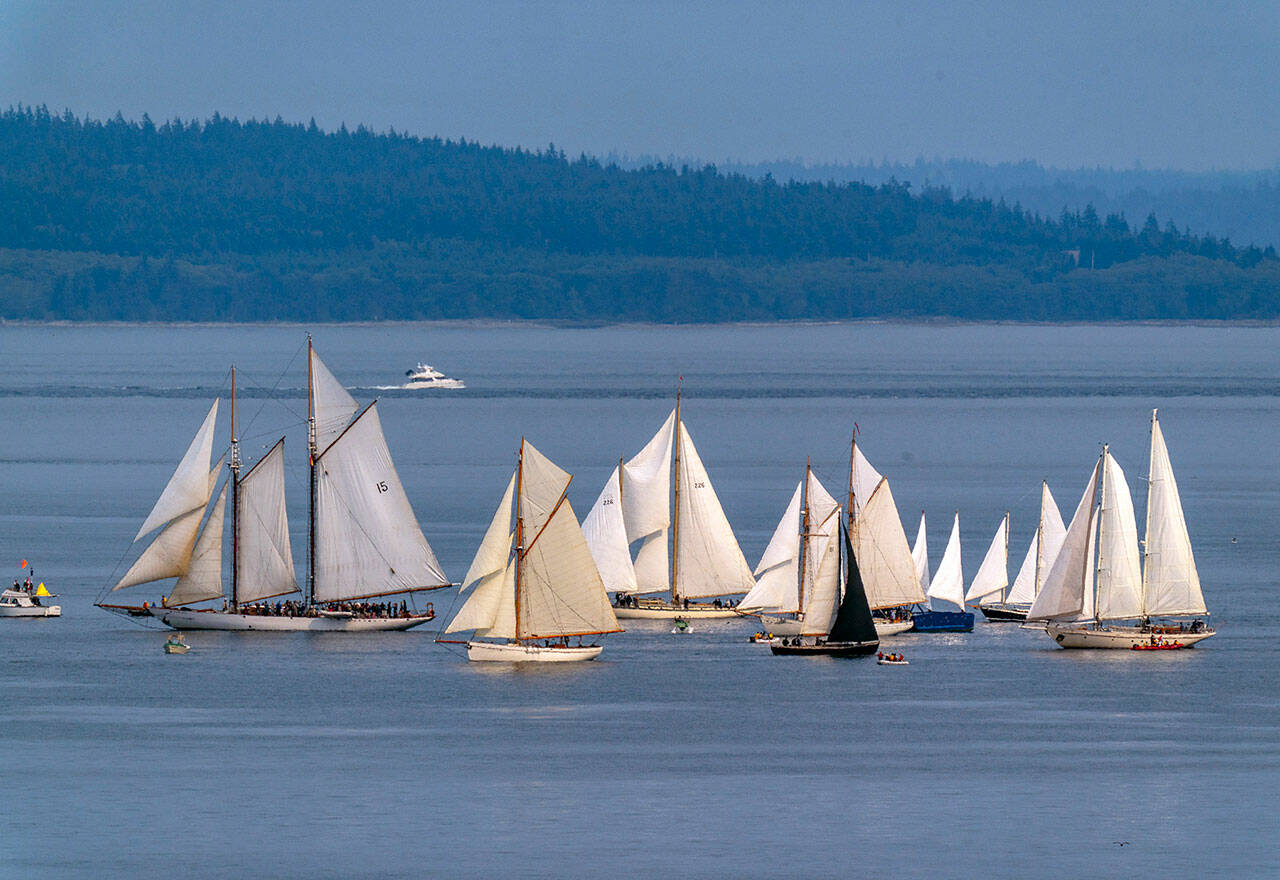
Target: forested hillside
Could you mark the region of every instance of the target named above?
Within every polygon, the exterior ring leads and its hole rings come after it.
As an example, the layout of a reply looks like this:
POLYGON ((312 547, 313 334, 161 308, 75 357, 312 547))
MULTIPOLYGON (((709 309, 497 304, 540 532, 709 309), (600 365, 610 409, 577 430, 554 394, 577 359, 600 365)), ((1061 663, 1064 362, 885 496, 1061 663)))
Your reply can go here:
POLYGON ((892 181, 879 184, 786 182, 662 165, 628 170, 583 157, 570 159, 552 147, 536 152, 396 134, 214 117, 206 122, 97 121, 22 107, 0 115, 0 317, 155 320, 361 319, 515 317, 579 320, 705 321, 913 316, 1009 319, 1266 318, 1280 316, 1280 263, 1273 248, 1241 247, 1208 234, 1191 236, 1150 216, 1135 226, 1119 215, 1099 217, 1092 207, 1047 218, 1006 204, 892 181))

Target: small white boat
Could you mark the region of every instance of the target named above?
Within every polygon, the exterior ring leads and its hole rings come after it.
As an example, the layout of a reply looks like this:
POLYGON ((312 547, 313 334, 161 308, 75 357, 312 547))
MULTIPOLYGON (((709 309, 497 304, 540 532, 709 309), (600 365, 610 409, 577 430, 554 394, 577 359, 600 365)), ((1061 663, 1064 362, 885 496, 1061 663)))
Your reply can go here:
POLYGON ((472 661, 521 662, 569 662, 593 660, 602 653, 603 647, 599 645, 554 645, 549 646, 520 643, 499 643, 476 640, 467 644, 468 659, 472 661))
POLYGON ((910 631, 913 627, 914 623, 912 619, 900 620, 888 620, 877 618, 875 620, 875 628, 878 636, 882 637, 899 634, 910 631))
POLYGON ((448 377, 430 365, 420 361, 413 369, 406 371, 407 381, 402 387, 407 390, 428 389, 460 389, 465 388, 465 383, 461 380, 448 377))
POLYGON ((0 595, 0 618, 25 618, 58 617, 62 613, 59 605, 44 605, 39 602, 39 597, 22 590, 5 589, 0 595))

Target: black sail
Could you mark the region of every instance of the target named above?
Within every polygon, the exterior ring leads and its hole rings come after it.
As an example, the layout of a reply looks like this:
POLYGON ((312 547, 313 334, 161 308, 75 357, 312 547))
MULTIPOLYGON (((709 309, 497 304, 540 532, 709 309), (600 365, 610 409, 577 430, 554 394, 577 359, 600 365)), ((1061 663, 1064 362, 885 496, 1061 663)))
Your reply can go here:
POLYGON ((860 573, 849 536, 842 521, 840 529, 846 561, 846 581, 844 595, 828 637, 828 642, 878 642, 878 637, 860 573))

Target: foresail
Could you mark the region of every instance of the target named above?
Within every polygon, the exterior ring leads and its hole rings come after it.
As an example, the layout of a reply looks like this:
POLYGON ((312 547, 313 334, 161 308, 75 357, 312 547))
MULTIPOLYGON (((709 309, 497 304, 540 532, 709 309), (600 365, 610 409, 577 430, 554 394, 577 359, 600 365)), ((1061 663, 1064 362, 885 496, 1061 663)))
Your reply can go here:
POLYGON ((845 574, 844 593, 829 635, 829 640, 835 642, 873 642, 879 640, 856 559, 848 533, 842 529, 840 538, 845 564, 845 574))
POLYGON ((988 597, 1000 592, 1008 585, 1007 570, 1008 529, 1009 519, 1007 515, 1000 522, 990 545, 964 599, 969 602, 988 597))
POLYGON ((174 519, 156 536, 117 584, 113 587, 113 591, 182 575, 187 571, 204 511, 201 506, 174 519))
POLYGON ((371 404, 319 458, 317 469, 317 498, 315 524, 316 559, 314 583, 316 601, 328 602, 445 586, 449 584, 421 530, 395 469, 379 422, 376 404, 371 404))
POLYGON ((1006 598, 1006 602, 1010 604, 1029 604, 1034 600, 1036 591, 1035 586, 1037 555, 1039 547, 1039 532, 1032 539, 1027 552, 1016 576, 1013 585, 1006 598))
POLYGON ((510 560, 513 540, 512 521, 517 474, 514 470, 473 560, 462 582, 461 590, 465 592, 473 584, 485 578, 502 572, 510 560))
POLYGON ((1050 620, 1076 617, 1085 609, 1087 595, 1092 594, 1092 535, 1095 523, 1094 516, 1101 463, 1101 457, 1095 467, 1065 535, 1063 542, 1041 589, 1028 612, 1027 620, 1050 620))
POLYGON ((925 513, 923 511, 914 544, 911 551, 921 590, 927 590, 931 578, 928 555, 925 513))
POLYGON ((673 586, 681 598, 701 598, 749 592, 754 586, 754 580, 687 428, 682 423, 680 434, 680 526, 677 538, 677 581, 673 586))
POLYGON ((225 483, 195 544, 187 570, 178 579, 173 589, 165 601, 170 606, 187 604, 219 598, 223 595, 222 572, 222 544, 227 488, 225 483))
POLYGON ((1149 615, 1202 615, 1207 613, 1178 489, 1160 425, 1153 412, 1151 440, 1150 477, 1147 506, 1145 594, 1145 612, 1149 615))
POLYGON ((756 585, 737 605, 740 610, 787 612, 798 612, 798 562, 800 542, 800 516, 802 484, 798 483, 786 510, 765 550, 755 571, 756 585))
POLYGON ((928 595, 931 600, 936 599, 951 602, 963 610, 964 594, 959 519, 957 513, 954 518, 953 525, 947 545, 937 571, 931 581, 928 595))
POLYGON ((328 448, 344 431, 359 407, 356 401, 323 363, 313 349, 310 353, 311 391, 314 412, 317 456, 323 454, 328 448))
POLYGON ((1103 505, 1100 514, 1098 567, 1095 610, 1098 620, 1110 620, 1135 618, 1142 616, 1142 581, 1135 516, 1129 488, 1122 469, 1108 451, 1104 458, 1104 488, 1101 497, 1103 505))
POLYGON ((239 532, 235 551, 238 557, 238 574, 235 597, 237 602, 252 602, 293 592, 298 589, 292 556, 285 500, 284 467, 284 442, 282 438, 241 480, 239 487, 239 532))
POLYGON ((514 615, 514 585, 515 581, 514 564, 508 564, 497 571, 485 575, 475 582, 463 605, 445 629, 446 634, 474 630, 477 636, 486 636, 494 638, 515 638, 514 615))
POLYGON ((212 495, 214 481, 210 479, 210 465, 214 432, 219 401, 215 400, 186 452, 136 536, 135 541, 162 525, 195 509, 203 510, 212 495))
POLYGON ((638 454, 625 463, 622 470, 622 507, 628 542, 635 542, 667 528, 671 520, 671 466, 674 435, 675 414, 673 410, 657 433, 638 454))
POLYGON ((582 529, 589 548, 596 563, 606 590, 611 592, 634 593, 638 590, 637 576, 630 552, 620 494, 620 470, 616 467, 582 524, 582 529))
POLYGON ((1041 539, 1039 549, 1039 581, 1037 591, 1041 588, 1063 544, 1067 530, 1058 507, 1046 483, 1042 483, 1041 521, 1041 539))
POLYGON ((882 478, 853 525, 853 544, 870 605, 874 609, 921 603, 925 600, 910 548, 887 480, 882 478))

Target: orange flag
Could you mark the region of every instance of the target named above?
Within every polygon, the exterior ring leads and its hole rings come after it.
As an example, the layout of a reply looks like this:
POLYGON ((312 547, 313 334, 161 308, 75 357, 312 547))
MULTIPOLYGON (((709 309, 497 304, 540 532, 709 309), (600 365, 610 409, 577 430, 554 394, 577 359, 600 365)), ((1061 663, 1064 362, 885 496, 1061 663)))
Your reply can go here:
POLYGON ((27 560, 23 559, 21 563, 20 569, 21 568, 25 569, 27 565, 27 560))

